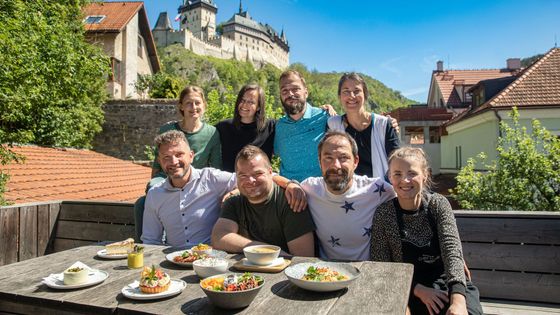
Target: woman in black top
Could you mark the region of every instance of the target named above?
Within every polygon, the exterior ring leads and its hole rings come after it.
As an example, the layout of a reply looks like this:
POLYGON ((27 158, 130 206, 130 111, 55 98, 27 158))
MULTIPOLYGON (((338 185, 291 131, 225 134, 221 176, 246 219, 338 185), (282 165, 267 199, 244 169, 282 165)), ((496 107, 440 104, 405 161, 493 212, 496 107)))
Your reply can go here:
POLYGON ((393 152, 389 159, 389 179, 398 197, 384 203, 377 208, 373 220, 371 246, 371 259, 378 261, 405 262, 414 265, 412 288, 408 306, 412 314, 447 314, 451 315, 482 314, 482 310, 477 289, 466 279, 460 239, 453 212, 449 203, 445 197, 439 194, 429 192, 430 181, 427 158, 423 150, 419 148, 405 147, 393 152))
POLYGON ((219 132, 222 148, 222 169, 231 172, 235 172, 235 159, 239 151, 246 145, 250 144, 258 147, 264 151, 270 159, 272 158, 274 134, 275 120, 266 119, 266 109, 265 94, 262 88, 255 84, 250 84, 242 87, 238 94, 235 106, 233 119, 229 119, 219 122, 216 126, 219 132))

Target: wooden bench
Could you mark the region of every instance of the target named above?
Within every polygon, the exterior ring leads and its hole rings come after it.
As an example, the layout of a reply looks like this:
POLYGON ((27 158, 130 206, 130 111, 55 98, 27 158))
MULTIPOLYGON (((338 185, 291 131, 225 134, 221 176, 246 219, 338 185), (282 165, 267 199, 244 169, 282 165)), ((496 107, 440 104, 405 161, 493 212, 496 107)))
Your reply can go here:
POLYGON ((477 211, 456 211, 455 215, 462 242, 465 259, 471 271, 474 283, 478 287, 483 298, 548 303, 560 303, 560 213, 508 211, 499 212, 477 211))
POLYGON ((135 235, 135 228, 133 210, 133 205, 129 203, 99 202, 75 201, 63 201, 60 208, 60 212, 55 226, 53 244, 52 248, 54 252, 60 251, 85 245, 90 245, 106 241, 118 241, 126 239, 135 235))

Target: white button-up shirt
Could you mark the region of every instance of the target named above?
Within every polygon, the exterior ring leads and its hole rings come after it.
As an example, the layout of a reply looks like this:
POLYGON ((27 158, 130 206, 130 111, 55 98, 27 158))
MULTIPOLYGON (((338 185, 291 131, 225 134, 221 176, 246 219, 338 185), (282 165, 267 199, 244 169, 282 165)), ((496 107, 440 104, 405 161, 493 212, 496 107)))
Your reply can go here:
POLYGON ((191 165, 191 174, 189 180, 183 188, 177 188, 172 186, 169 178, 150 189, 147 195, 144 212, 142 241, 146 244, 163 244, 163 231, 166 231, 166 244, 177 247, 196 245, 200 243, 209 243, 212 229, 219 216, 222 197, 236 186, 236 178, 235 174, 212 168, 195 169, 191 165))

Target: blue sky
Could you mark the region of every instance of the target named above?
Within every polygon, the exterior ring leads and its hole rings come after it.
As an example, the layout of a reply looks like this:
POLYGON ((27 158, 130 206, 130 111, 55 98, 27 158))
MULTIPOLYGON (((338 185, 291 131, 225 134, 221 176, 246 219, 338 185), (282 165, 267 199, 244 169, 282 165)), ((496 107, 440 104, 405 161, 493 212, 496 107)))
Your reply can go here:
MULTIPOLYGON (((322 72, 341 71, 359 71, 375 78, 406 96, 420 102, 426 102, 431 74, 437 60, 443 60, 445 69, 481 69, 505 67, 506 58, 526 57, 545 52, 554 46, 556 37, 560 42, 560 0, 527 0, 413 1, 395 0, 391 1, 271 0, 243 0, 243 8, 248 10, 254 20, 272 25, 279 33, 283 28, 290 45, 290 63, 301 62, 309 68, 322 72)), ((144 0, 152 29, 160 12, 167 11, 172 20, 182 0, 144 0)), ((225 21, 238 11, 240 0, 214 0, 218 7, 217 23, 225 21)))

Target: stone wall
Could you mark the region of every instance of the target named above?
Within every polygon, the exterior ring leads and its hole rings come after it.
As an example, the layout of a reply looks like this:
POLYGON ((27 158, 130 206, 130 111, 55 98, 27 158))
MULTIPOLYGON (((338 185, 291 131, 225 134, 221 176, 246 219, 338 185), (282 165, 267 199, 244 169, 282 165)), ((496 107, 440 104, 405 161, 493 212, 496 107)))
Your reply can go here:
POLYGON ((146 145, 152 145, 160 126, 170 121, 179 120, 180 117, 176 110, 177 100, 113 100, 102 106, 105 113, 105 121, 103 125, 103 131, 95 137, 93 144, 93 150, 105 154, 122 159, 128 160, 132 159, 139 160, 146 160, 146 156, 144 152, 146 145))

